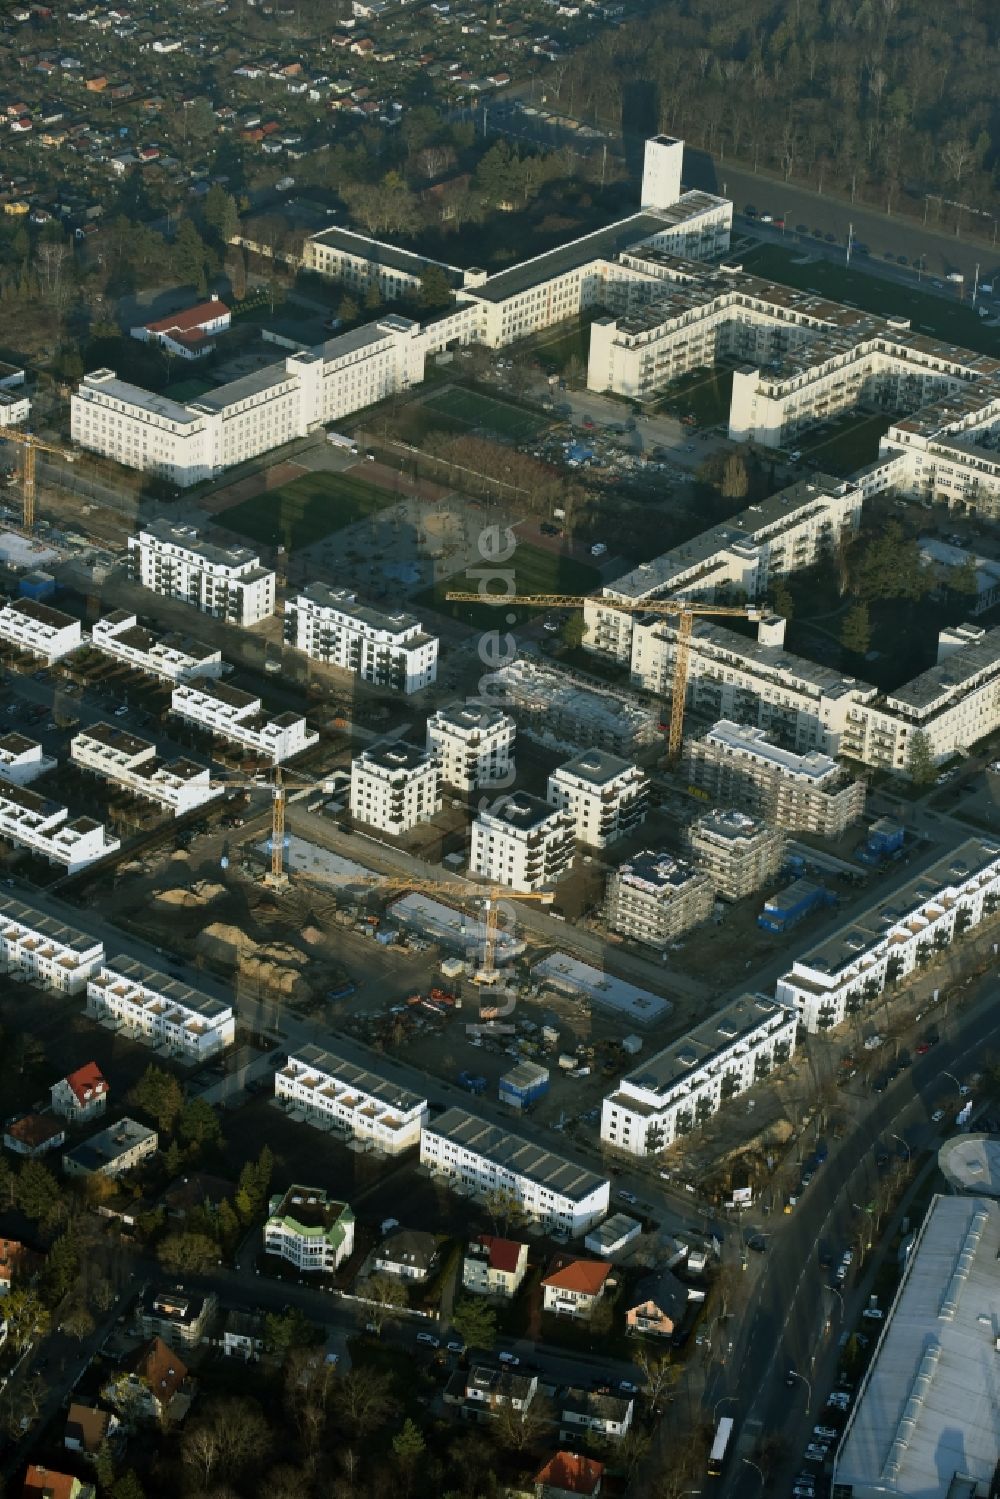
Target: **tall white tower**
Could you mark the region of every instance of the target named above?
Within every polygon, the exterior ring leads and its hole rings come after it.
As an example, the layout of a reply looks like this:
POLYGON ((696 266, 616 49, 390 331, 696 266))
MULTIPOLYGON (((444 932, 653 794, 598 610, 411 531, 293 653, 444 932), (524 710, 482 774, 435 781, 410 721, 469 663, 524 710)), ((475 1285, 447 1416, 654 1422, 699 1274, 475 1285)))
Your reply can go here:
POLYGON ((681 176, 684 142, 671 137, 661 135, 646 139, 645 146, 641 204, 641 208, 664 209, 676 203, 681 195, 681 176))

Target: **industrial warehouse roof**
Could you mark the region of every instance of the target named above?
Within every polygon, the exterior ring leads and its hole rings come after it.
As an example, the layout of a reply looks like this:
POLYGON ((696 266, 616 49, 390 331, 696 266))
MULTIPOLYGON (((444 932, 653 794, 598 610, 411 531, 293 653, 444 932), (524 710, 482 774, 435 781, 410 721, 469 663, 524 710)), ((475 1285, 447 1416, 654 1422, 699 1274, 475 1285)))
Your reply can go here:
POLYGON ((975 1493, 988 1491, 996 1470, 1000 1421, 1000 1388, 997 1383, 996 1329, 1000 1323, 1000 1203, 983 1197, 934 1197, 904 1271, 902 1282, 859 1394, 837 1458, 833 1484, 849 1486, 854 1499, 875 1499, 875 1495, 919 1495, 921 1499, 948 1499, 955 1476, 966 1475, 976 1483, 975 1493))
POLYGON ((609 1184, 606 1179, 505 1129, 489 1123, 459 1108, 451 1108, 425 1127, 424 1134, 441 1138, 575 1202, 580 1202, 609 1184))
POLYGON ((631 1022, 645 1026, 665 1018, 673 1007, 667 999, 631 984, 579 960, 564 952, 554 952, 532 968, 532 976, 536 981, 541 979, 558 988, 584 994, 595 1004, 627 1015, 631 1022))

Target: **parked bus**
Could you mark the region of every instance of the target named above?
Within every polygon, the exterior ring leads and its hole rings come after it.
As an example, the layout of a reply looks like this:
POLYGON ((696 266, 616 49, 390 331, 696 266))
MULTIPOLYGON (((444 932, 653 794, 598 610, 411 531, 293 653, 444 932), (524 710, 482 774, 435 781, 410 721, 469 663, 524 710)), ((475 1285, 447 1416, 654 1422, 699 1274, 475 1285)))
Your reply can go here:
POLYGON ((708 1460, 707 1470, 709 1475, 714 1476, 721 1475, 726 1454, 732 1434, 734 1422, 732 1417, 722 1417, 719 1422, 708 1460))

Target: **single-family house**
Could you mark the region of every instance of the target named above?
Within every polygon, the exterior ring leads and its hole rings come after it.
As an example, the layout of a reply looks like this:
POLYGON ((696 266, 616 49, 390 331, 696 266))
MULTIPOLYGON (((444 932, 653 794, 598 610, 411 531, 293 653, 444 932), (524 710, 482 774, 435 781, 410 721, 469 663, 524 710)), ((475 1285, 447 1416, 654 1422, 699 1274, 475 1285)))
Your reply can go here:
POLYGON ((113 1412, 98 1405, 82 1401, 72 1401, 69 1407, 64 1434, 64 1445, 67 1450, 77 1453, 89 1459, 94 1459, 105 1441, 112 1442, 120 1427, 118 1419, 113 1412))
POLYGON ((560 1441, 578 1440, 590 1431, 600 1440, 619 1441, 624 1438, 632 1422, 634 1402, 631 1396, 603 1394, 580 1387, 570 1387, 564 1392, 561 1403, 560 1441))
POLYGON ((120 1373, 111 1380, 103 1391, 104 1397, 133 1416, 164 1422, 176 1422, 182 1420, 190 1406, 193 1390, 187 1367, 174 1349, 159 1337, 153 1337, 150 1341, 140 1346, 120 1373))
MULTIPOLYGON (((668 1270, 663 1269, 643 1278, 636 1286, 625 1312, 626 1331, 631 1334, 671 1338, 682 1323, 690 1296, 689 1288, 668 1270)), ((698 1294, 698 1299, 703 1299, 704 1292, 698 1294)))
POLYGON ((20 1499, 94 1499, 95 1491, 94 1485, 84 1482, 77 1477, 52 1470, 40 1464, 30 1464, 27 1469, 20 1499))
POLYGON ((594 1458, 567 1451, 558 1451, 534 1476, 534 1490, 536 1499, 597 1499, 602 1492, 604 1469, 604 1464, 594 1458))
POLYGON ((65 1127, 63 1123, 50 1115, 28 1114, 4 1126, 3 1140, 4 1146, 16 1154, 30 1158, 36 1158, 63 1145, 65 1141, 65 1127))
POLYGON ((437 1243, 433 1235, 426 1232, 401 1229, 390 1234, 375 1251, 374 1268, 376 1272, 407 1280, 422 1281, 427 1279, 437 1257, 437 1243))
POLYGON ((39 1257, 18 1240, 0 1237, 0 1298, 10 1292, 14 1286, 29 1279, 39 1264, 39 1257))
POLYGON ((106 1110, 109 1093, 108 1085, 96 1062, 89 1062, 52 1085, 50 1092, 51 1106, 54 1113, 74 1123, 84 1123, 103 1114, 106 1110))
POLYGON ((586 1260, 558 1253, 553 1259, 542 1282, 544 1311, 584 1320, 589 1319, 595 1306, 608 1288, 611 1267, 606 1261, 586 1260))
POLYGON ((523 1280, 528 1266, 528 1244, 492 1235, 483 1234, 468 1244, 463 1261, 462 1281, 464 1289, 475 1294, 491 1295, 510 1299, 515 1295, 523 1280))

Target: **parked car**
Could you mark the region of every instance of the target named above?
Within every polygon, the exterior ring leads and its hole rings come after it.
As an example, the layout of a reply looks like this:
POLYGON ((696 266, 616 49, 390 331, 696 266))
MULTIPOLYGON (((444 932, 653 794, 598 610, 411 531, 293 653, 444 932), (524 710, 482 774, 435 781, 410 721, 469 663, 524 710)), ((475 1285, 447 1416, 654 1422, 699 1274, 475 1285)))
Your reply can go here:
POLYGON ((883 1309, 876 1307, 868 1307, 863 1310, 862 1314, 863 1318, 874 1321, 879 1321, 884 1320, 885 1313, 883 1309))
POLYGON ((505 1351, 499 1351, 498 1358, 500 1362, 514 1368, 520 1364, 520 1358, 511 1352, 505 1351))
POLYGON ((945 1110, 940 1108, 934 1111, 931 1116, 931 1121, 936 1124, 941 1122, 945 1117, 945 1110))
POLYGON ((834 1428, 817 1424, 813 1429, 813 1436, 822 1441, 833 1441, 837 1439, 839 1432, 834 1428))
POLYGON ((416 1338, 416 1343, 436 1349, 440 1347, 440 1339, 428 1332, 422 1331, 417 1333, 416 1338))

